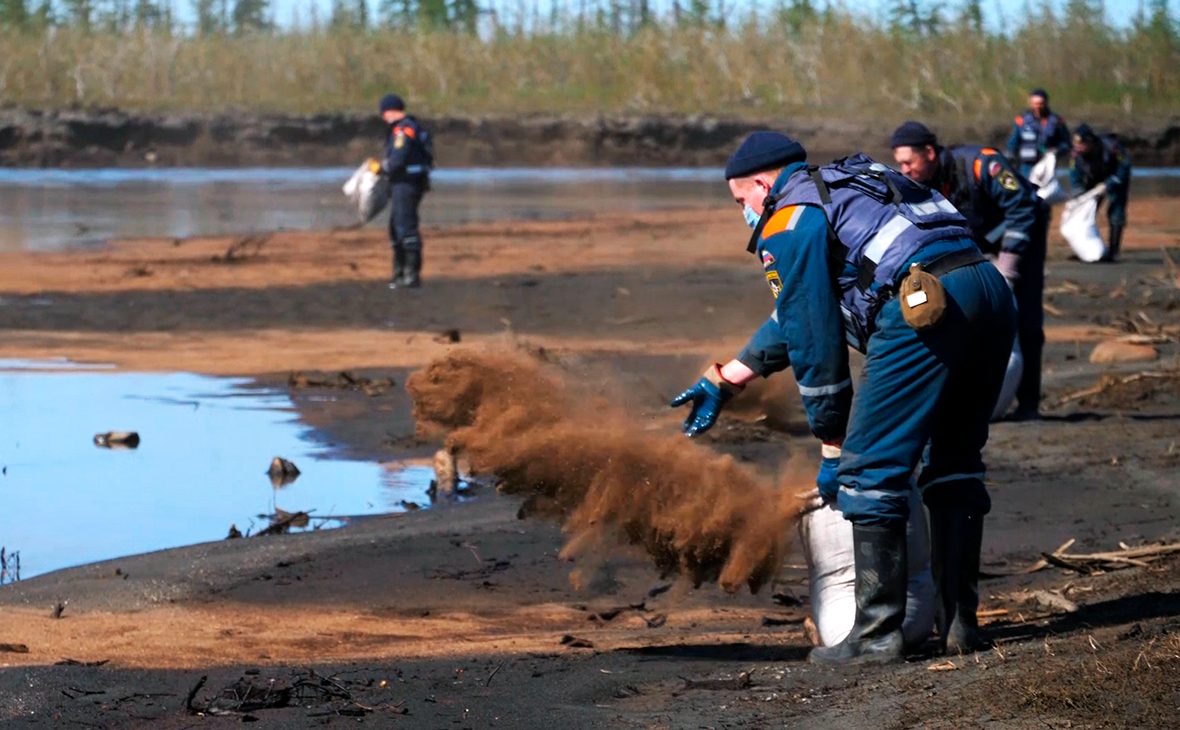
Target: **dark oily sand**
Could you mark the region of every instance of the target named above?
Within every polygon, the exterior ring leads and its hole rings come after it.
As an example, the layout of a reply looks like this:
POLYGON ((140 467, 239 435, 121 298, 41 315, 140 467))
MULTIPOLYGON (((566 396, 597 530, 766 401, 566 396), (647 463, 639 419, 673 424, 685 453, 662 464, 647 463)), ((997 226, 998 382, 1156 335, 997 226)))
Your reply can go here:
MULTIPOLYGON (((51 624, 57 653, 39 661, 110 659, 75 629, 98 610, 137 610, 135 622, 152 622, 153 608, 193 612, 323 610, 362 615, 384 639, 307 635, 309 650, 285 656, 254 646, 250 658, 227 662, 219 658, 250 646, 250 635, 234 634, 194 656, 184 670, 139 669, 131 662, 98 666, 26 666, 46 650, 23 634, 27 613, 2 617, 0 642, 26 644, 30 654, 0 653, 0 727, 187 728, 238 724, 245 718, 190 716, 184 701, 202 675, 208 678, 193 699, 199 709, 232 686, 328 677, 371 713, 352 718, 350 701, 321 691, 304 706, 250 710, 259 727, 365 726, 417 728, 700 728, 1176 728, 1180 574, 1176 557, 1093 576, 1052 568, 1024 574, 1042 555, 1073 539, 1072 554, 1179 539, 1180 397, 1173 388, 1112 391, 1095 400, 1052 404, 1111 375, 1174 366, 1177 344, 1161 343, 1159 363, 1105 368, 1087 362, 1094 341, 1054 336, 1046 350, 1045 421, 995 424, 986 454, 994 507, 986 522, 984 561, 981 601, 996 648, 975 657, 919 657, 900 666, 853 672, 817 670, 804 663, 808 644, 798 623, 764 627, 760 618, 800 618, 804 611, 771 600, 773 594, 806 597, 807 585, 797 569, 757 596, 682 585, 651 597, 661 583, 646 555, 613 557, 579 591, 569 584, 570 564, 557 559, 566 537, 547 519, 516 519, 521 499, 501 496, 324 533, 215 543, 76 569, 0 588, 0 612, 22 607, 46 617, 58 600, 69 599, 63 618, 51 624), (539 630, 525 624, 489 655, 466 633, 434 639, 443 655, 409 656, 398 633, 413 621, 465 612, 504 620, 551 605, 568 617, 559 628, 539 630), (342 646, 369 653, 352 659, 316 658, 342 646), (561 646, 565 633, 593 643, 592 649, 561 646), (590 619, 642 601, 608 621, 590 619), (1062 601, 1040 601, 1037 591, 1049 591, 1062 601)), ((561 331, 647 341, 682 328, 702 343, 698 353, 557 353, 606 384, 612 372, 636 396, 627 404, 659 434, 675 434, 676 421, 664 405, 710 361, 731 355, 718 338, 756 327, 769 309, 756 270, 718 265, 706 272, 670 264, 638 270, 621 266, 598 274, 504 293, 491 277, 462 282, 466 318, 508 318, 519 333, 561 331), (475 302, 493 303, 492 314, 478 313, 475 302), (609 309, 612 323, 586 314, 609 309)), ((1158 245, 1178 246, 1167 219, 1139 214, 1138 238, 1118 266, 1082 266, 1054 248, 1048 266, 1051 333, 1101 327, 1130 333, 1140 313, 1169 332, 1180 323, 1180 297, 1158 245)), ((193 328, 248 328, 304 306, 311 322, 339 327, 384 320, 390 306, 366 283, 275 290, 243 311, 217 311, 211 304, 225 292, 191 291, 185 301, 208 300, 193 328), (337 306, 357 291, 365 294, 353 310, 337 306)), ((406 394, 379 396, 381 412, 361 392, 344 392, 335 404, 298 401, 300 416, 355 452, 390 458, 432 451, 440 442, 418 444, 406 394)), ((796 418, 764 419, 750 406, 727 415, 701 444, 761 471, 774 472, 792 449, 806 451, 796 418)), ((101 298, 108 314, 82 322, 97 335, 114 329, 151 330, 164 324, 130 318, 147 300, 127 296, 101 298)), ((468 323, 436 315, 458 289, 447 287, 405 307, 403 327, 431 331, 468 323)), ((65 329, 89 297, 77 296, 34 316, 28 307, 4 316, 11 333, 36 324, 65 329)), ((176 632, 169 657, 192 650, 185 632, 176 632)), ((185 328, 185 308, 172 306, 168 327, 185 328)))

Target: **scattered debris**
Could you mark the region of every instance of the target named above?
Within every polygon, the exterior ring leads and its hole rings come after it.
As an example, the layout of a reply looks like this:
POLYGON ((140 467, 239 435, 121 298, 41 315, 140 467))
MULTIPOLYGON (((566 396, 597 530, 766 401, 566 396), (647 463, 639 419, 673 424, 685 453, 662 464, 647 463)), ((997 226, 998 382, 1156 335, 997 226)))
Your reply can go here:
POLYGON ((594 644, 589 640, 580 638, 567 634, 561 638, 560 643, 568 648, 593 648, 594 644))
POLYGON ((140 438, 137 432, 112 431, 111 432, 96 434, 93 439, 96 446, 101 448, 118 449, 133 449, 137 448, 140 442, 140 438))
POLYGON ((1103 364, 1151 362, 1159 358, 1159 352, 1151 344, 1142 344, 1122 338, 1114 338, 1101 341, 1094 348, 1089 358, 1090 362, 1094 364, 1103 364))
POLYGON ((131 278, 138 278, 151 276, 153 272, 147 265, 137 265, 126 270, 125 275, 131 278))
POLYGON ((666 624, 667 620, 667 614, 657 614, 651 617, 642 617, 646 624, 647 628, 652 629, 660 628, 666 624))
POLYGON ((435 474, 435 478, 431 483, 428 493, 432 500, 452 496, 458 487, 459 481, 458 470, 455 455, 455 450, 451 448, 445 448, 437 451, 433 458, 433 467, 435 474))
POLYGON ((818 629, 811 616, 805 618, 803 625, 803 629, 810 643, 814 646, 822 646, 822 640, 819 634, 818 629))
POLYGON ((790 590, 778 590, 772 596, 772 600, 777 604, 788 607, 795 607, 803 605, 803 600, 794 595, 790 590))
POLYGON ((274 456, 267 472, 273 487, 277 489, 292 483, 297 479, 301 472, 293 462, 278 456, 274 456))
POLYGON ((68 600, 61 600, 56 603, 51 612, 51 618, 56 619, 62 619, 65 608, 68 604, 68 600))
POLYGON ((930 671, 954 671, 959 669, 959 667, 949 660, 947 660, 942 662, 930 665, 926 669, 930 671))
POLYGON ((1145 371, 1122 377, 1111 374, 1103 375, 1099 380, 1097 385, 1065 395, 1053 403, 1054 406, 1060 406, 1070 402, 1097 395, 1116 387, 1147 379, 1180 379, 1180 371, 1172 370, 1157 370, 1153 371, 1145 371))
POLYGON ((276 507, 274 515, 258 515, 270 521, 269 526, 258 532, 257 536, 285 534, 293 527, 298 528, 307 527, 310 521, 310 512, 301 511, 290 513, 276 507))
POLYGON ((1034 601, 1044 607, 1066 613, 1076 613, 1079 609, 1078 605, 1066 598, 1059 592, 1043 590, 1036 590, 1032 591, 1024 591, 1011 594, 1013 599, 1021 601, 1034 601))
POLYGON ((311 376, 292 371, 288 379, 288 385, 291 389, 298 390, 314 389, 318 388, 359 391, 370 397, 381 395, 396 385, 394 379, 389 377, 374 379, 356 375, 348 371, 343 371, 331 376, 311 376))
POLYGON ((1043 553, 1043 559, 1026 572, 1035 572, 1051 565, 1084 574, 1092 574, 1134 567, 1146 567, 1151 562, 1164 556, 1180 552, 1180 543, 1150 545, 1133 548, 1126 548, 1116 551, 1088 554, 1065 554, 1064 549, 1073 543, 1072 539, 1067 545, 1052 553, 1043 553))
POLYGON ((648 590, 647 595, 648 598, 654 598, 670 590, 674 584, 670 583, 658 585, 648 590))
POLYGON ((736 678, 724 679, 695 680, 684 677, 678 677, 685 682, 685 690, 707 690, 711 691, 740 690, 748 689, 753 685, 752 678, 752 671, 746 671, 740 673, 736 678))
POLYGON ((0 653, 29 653, 28 645, 16 643, 0 643, 0 653))
POLYGON ((361 717, 379 710, 387 710, 399 714, 408 714, 404 701, 393 705, 367 706, 357 701, 349 690, 347 685, 371 685, 321 675, 312 670, 296 674, 291 680, 258 678, 259 672, 250 672, 222 690, 213 699, 203 703, 197 701, 197 695, 207 682, 207 676, 202 676, 188 693, 184 706, 189 714, 238 717, 242 722, 257 721, 253 713, 267 710, 296 707, 312 710, 319 706, 321 710, 308 713, 308 717, 327 717, 332 716, 361 717))
POLYGON ((231 524, 228 534, 226 539, 235 539, 242 538, 243 534, 236 528, 236 524, 231 524))
POLYGON ((106 659, 93 661, 81 661, 70 658, 64 658, 55 663, 55 666, 69 666, 92 667, 99 667, 105 665, 110 662, 110 659, 106 659))
POLYGON ((210 259, 215 263, 237 263, 245 260, 251 256, 257 257, 261 252, 262 247, 273 237, 271 233, 261 233, 242 236, 229 245, 223 255, 215 255, 210 259))
POLYGON ((461 342, 461 335, 459 330, 455 328, 451 328, 443 331, 433 338, 432 338, 435 343, 442 344, 453 344, 461 342))
POLYGON ((504 665, 506 661, 501 661, 493 670, 489 675, 485 683, 485 687, 489 686, 491 682, 494 677, 500 670, 504 665))
POLYGON ((762 627, 774 627, 778 626, 802 624, 805 620, 804 616, 791 617, 779 616, 779 617, 763 615, 760 622, 762 627))

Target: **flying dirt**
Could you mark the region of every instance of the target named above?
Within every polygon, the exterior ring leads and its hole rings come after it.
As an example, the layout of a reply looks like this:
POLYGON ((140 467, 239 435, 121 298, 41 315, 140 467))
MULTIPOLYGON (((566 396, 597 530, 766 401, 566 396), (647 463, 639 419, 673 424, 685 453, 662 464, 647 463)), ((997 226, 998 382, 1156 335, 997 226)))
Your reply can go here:
POLYGON ((407 382, 420 432, 448 431, 447 446, 465 454, 473 470, 499 478, 501 492, 527 496, 524 511, 560 520, 568 539, 562 557, 576 560, 613 541, 642 546, 663 575, 684 574, 696 588, 706 582, 717 582, 730 593, 746 584, 755 593, 774 576, 786 552, 790 528, 802 509, 799 495, 810 487, 805 476, 789 466, 777 485, 739 466, 732 457, 719 455, 681 437, 653 435, 606 402, 583 396, 554 368, 517 353, 465 350, 448 354, 415 373, 407 382))

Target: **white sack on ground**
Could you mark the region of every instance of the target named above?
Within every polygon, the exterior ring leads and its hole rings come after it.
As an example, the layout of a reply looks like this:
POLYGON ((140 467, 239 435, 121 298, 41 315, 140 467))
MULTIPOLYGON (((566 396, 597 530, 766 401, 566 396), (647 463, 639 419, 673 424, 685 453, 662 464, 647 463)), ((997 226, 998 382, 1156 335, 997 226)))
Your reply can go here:
POLYGON ((343 186, 343 192, 357 208, 360 223, 367 223, 379 214, 390 201, 390 184, 386 177, 373 173, 366 162, 360 166, 343 186))
MULTIPOLYGON (((830 646, 840 642, 849 634, 855 619, 855 573, 853 527, 834 505, 822 505, 805 512, 800 521, 799 530, 809 572, 812 617, 823 645, 830 646)), ((907 644, 915 645, 925 641, 932 632, 935 610, 935 590, 930 563, 930 545, 925 511, 916 487, 911 489, 911 516, 907 530, 908 576, 907 606, 903 632, 907 644)))
POLYGON ((1068 199, 1068 195, 1057 178, 1057 166, 1056 153, 1048 152, 1042 158, 1030 171, 1029 180, 1038 187, 1037 195, 1050 206, 1064 202, 1068 199))
POLYGON ((1024 362, 1018 336, 1014 340, 1000 395, 992 416, 993 421, 1000 419, 1007 413, 1015 400, 1017 391, 1023 375, 1024 362))
POLYGON ((1060 229, 1061 233, 1079 260, 1089 263, 1100 261, 1105 256, 1107 249, 1097 225, 1097 218, 1100 196, 1087 194, 1067 203, 1063 212, 1060 229))

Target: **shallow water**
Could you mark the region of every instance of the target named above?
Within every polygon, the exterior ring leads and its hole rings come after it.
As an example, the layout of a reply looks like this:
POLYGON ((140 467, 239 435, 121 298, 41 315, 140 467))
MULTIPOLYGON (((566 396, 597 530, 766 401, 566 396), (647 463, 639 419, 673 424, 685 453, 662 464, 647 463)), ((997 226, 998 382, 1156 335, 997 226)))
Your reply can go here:
MULTIPOLYGON (((64 170, 0 169, 0 250, 54 250, 101 245, 109 239, 131 237, 185 237, 198 234, 213 235, 292 229, 321 229, 353 223, 354 217, 340 189, 352 171, 348 169, 258 169, 64 170)), ((433 177, 433 190, 424 199, 421 216, 425 225, 502 220, 557 219, 613 212, 631 212, 658 208, 726 204, 730 199, 721 170, 633 168, 591 169, 546 168, 488 169, 438 170, 433 177)), ((1180 195, 1180 169, 1136 169, 1133 195, 1180 195)), ((370 225, 384 226, 385 215, 370 225)))
MULTIPOLYGON (((102 245, 108 239, 135 237, 179 237, 244 233, 285 229, 321 229, 351 224, 356 218, 340 188, 353 171, 348 169, 142 170, 0 170, 0 250, 55 250, 102 245)), ((558 219, 577 216, 725 202, 728 193, 719 170, 601 169, 466 169, 437 171, 421 211, 424 225, 505 220, 558 219)), ((385 226, 385 215, 369 225, 385 226)))
POLYGON ((18 550, 22 578, 65 567, 136 553, 225 538, 232 523, 244 534, 265 528, 276 509, 312 512, 310 528, 339 526, 340 521, 314 519, 335 516, 359 517, 405 510, 402 500, 425 506, 432 470, 425 466, 384 467, 376 463, 332 458, 311 437, 311 430, 299 423, 286 393, 246 386, 250 380, 206 377, 185 373, 156 374, 103 372, 100 367, 7 360, 0 363, 0 545, 10 554, 18 550), (119 450, 96 447, 93 436, 113 430, 134 430, 142 437, 137 449, 119 450), (292 460, 303 473, 292 483, 276 489, 265 472, 274 455, 292 460))

